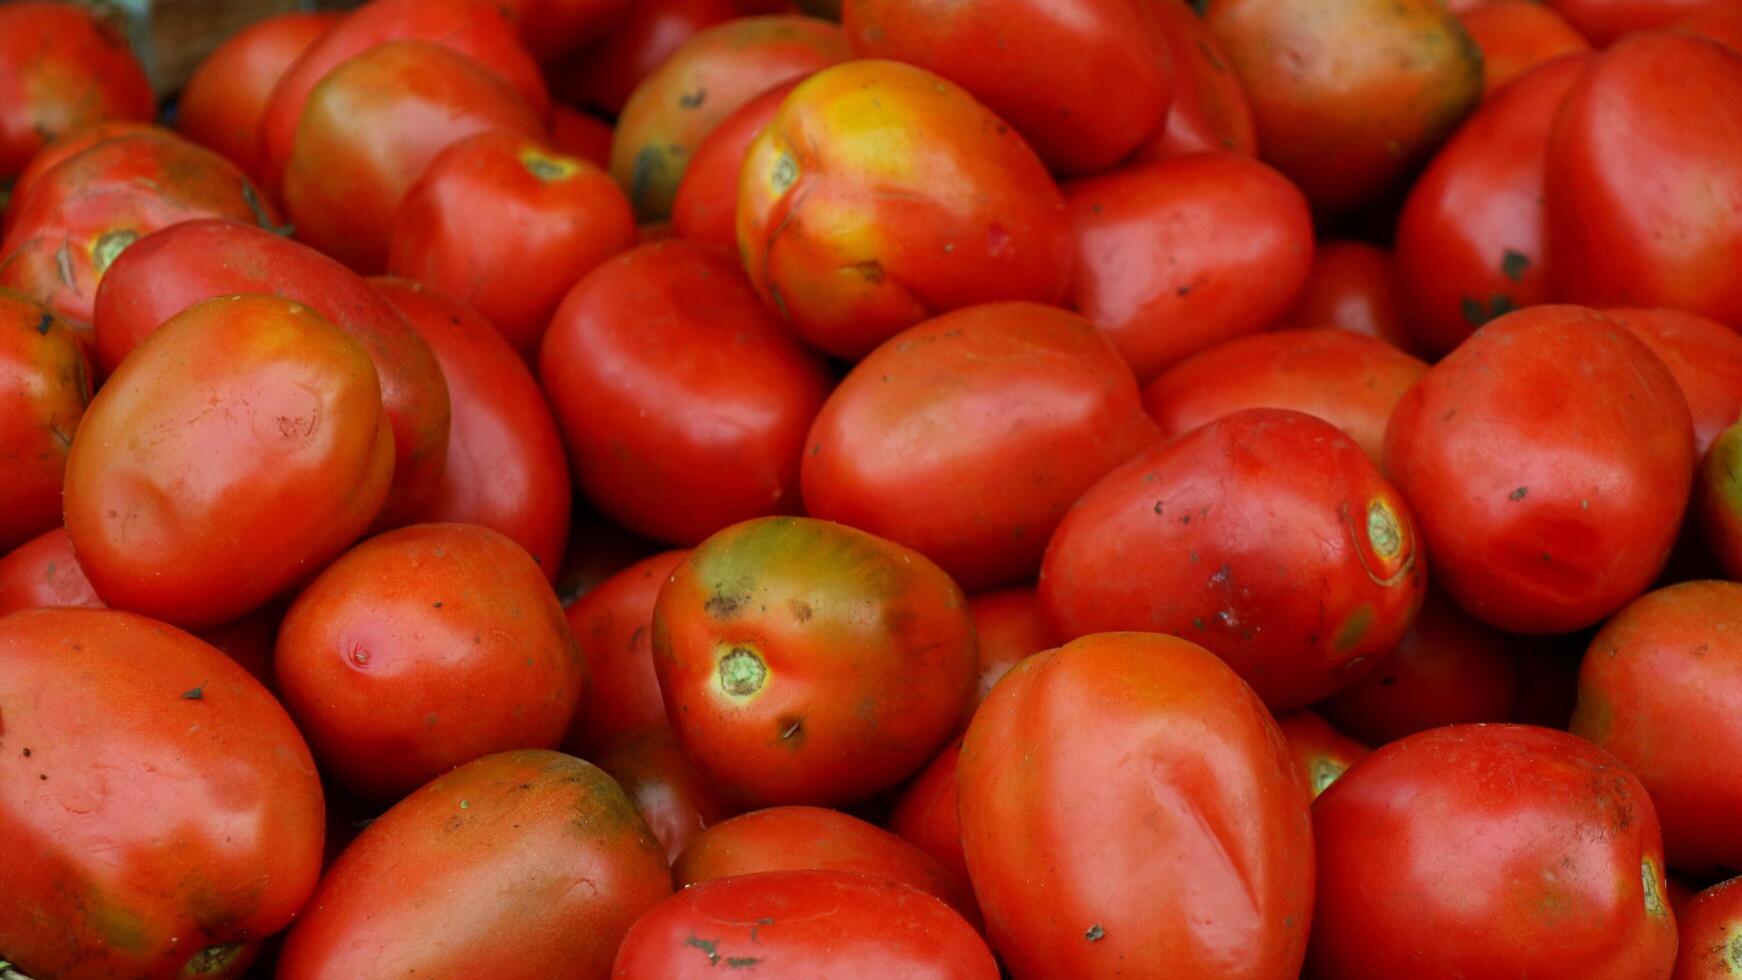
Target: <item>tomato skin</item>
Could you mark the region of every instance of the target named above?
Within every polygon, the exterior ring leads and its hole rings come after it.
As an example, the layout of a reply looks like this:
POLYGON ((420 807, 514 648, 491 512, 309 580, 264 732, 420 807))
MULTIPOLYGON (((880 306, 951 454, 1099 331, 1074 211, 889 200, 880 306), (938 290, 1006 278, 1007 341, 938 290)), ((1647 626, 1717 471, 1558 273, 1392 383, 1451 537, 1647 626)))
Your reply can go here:
POLYGON ((1670 25, 1668 29, 1706 36, 1742 53, 1742 8, 1730 0, 1705 0, 1688 10, 1686 14, 1670 25))
POLYGON ((1700 892, 1683 908, 1677 908, 1677 919, 1680 930, 1680 945, 1673 980, 1732 980, 1742 966, 1742 949, 1736 945, 1737 936, 1742 933, 1742 878, 1733 878, 1700 892))
POLYGON ((1058 641, 1046 619, 1044 609, 1034 588, 1029 585, 973 595, 969 599, 969 609, 975 625, 980 672, 976 703, 982 702, 995 684, 1013 666, 1028 656, 1056 646, 1058 641))
POLYGON ((1279 331, 1236 338, 1199 353, 1169 368, 1144 390, 1144 406, 1161 427, 1164 437, 1173 438, 1239 409, 1261 407, 1295 409, 1332 423, 1346 432, 1377 465, 1380 459, 1386 423, 1398 401, 1429 365, 1377 339, 1342 330, 1320 329, 1279 331))
POLYGON ((1147 163, 1196 152, 1219 150, 1254 156, 1259 152, 1257 133, 1250 104, 1221 47, 1199 15, 1183 0, 1144 0, 1161 27, 1170 52, 1173 69, 1172 96, 1164 126, 1139 146, 1130 163, 1147 163))
POLYGON ((660 724, 615 736, 591 751, 600 767, 618 781, 663 847, 667 861, 674 861, 701 830, 738 812, 700 782, 689 762, 685 759, 670 728, 661 720, 660 724))
POLYGON ((1571 306, 1539 306, 1509 314, 1489 324, 1429 371, 1399 403, 1386 432, 1385 471, 1412 503, 1439 582, 1462 607, 1492 626, 1523 633, 1566 632, 1594 624, 1642 593, 1662 569, 1674 542, 1691 488, 1694 460, 1691 415, 1671 372, 1641 341, 1594 310, 1571 306))
POLYGON ((100 143, 116 137, 144 134, 160 135, 165 131, 150 123, 127 120, 106 120, 69 130, 43 145, 13 180, 9 198, 0 200, 0 241, 9 238, 11 230, 33 185, 60 163, 100 143))
POLYGON ((1553 125, 1546 158, 1546 200, 1551 273, 1560 299, 1594 305, 1680 308, 1742 329, 1742 280, 1731 273, 1742 250, 1742 225, 1712 202, 1742 198, 1742 53, 1704 37, 1655 31, 1622 40, 1598 55, 1570 88, 1553 125), (1703 107, 1700 126, 1683 126, 1680 113, 1694 104, 1703 107))
POLYGON ((619 114, 635 88, 670 56, 684 41, 705 28, 741 16, 731 0, 636 0, 603 38, 551 70, 553 88, 565 98, 613 117, 619 114))
POLYGON ((0 288, 0 456, 4 481, 0 481, 0 554, 56 526, 69 448, 92 393, 91 372, 82 337, 70 326, 24 296, 0 288))
POLYGON ((1313 253, 1312 221, 1305 198, 1282 174, 1251 158, 1231 153, 1205 153, 1161 161, 1071 183, 1066 189, 1077 254, 1077 271, 1067 298, 1070 305, 1097 324, 1145 383, 1179 360, 1228 339, 1267 328, 1285 312, 1309 275, 1313 253))
POLYGON ((621 19, 633 4, 633 0, 503 0, 501 5, 517 29, 517 35, 524 46, 541 64, 550 64, 596 40, 621 19))
MULTIPOLYGON (((972 886, 964 854, 958 805, 957 776, 962 740, 959 736, 944 748, 903 790, 887 820, 888 829, 930 856, 951 875, 965 894, 972 896, 972 886)), ((978 920, 979 912, 976 904, 973 918, 978 920)))
POLYGON ((588 668, 589 681, 564 746, 578 755, 587 756, 616 737, 666 723, 666 710, 653 663, 651 628, 657 594, 688 552, 674 549, 641 560, 615 573, 582 596, 565 610, 566 621, 588 668))
POLYGON ((791 339, 755 296, 732 254, 714 247, 674 241, 641 246, 601 264, 567 295, 545 334, 538 370, 564 436, 577 485, 599 509, 631 530, 674 544, 691 545, 735 521, 798 509, 800 457, 806 432, 832 381, 824 360, 791 339))
POLYGON ((671 206, 671 227, 677 237, 735 249, 737 245, 736 221, 739 175, 752 142, 773 119, 780 105, 802 79, 795 78, 763 91, 724 118, 697 144, 680 179, 671 206))
POLYGON ((1294 978, 1305 951, 1314 873, 1307 798, 1280 732, 1252 690, 1210 652, 1170 635, 1125 633, 1089 636, 1018 664, 994 690, 969 726, 957 776, 966 859, 994 946, 1015 978, 1115 976, 1126 963, 1166 963, 1171 975, 1237 978, 1294 978))
POLYGON ((752 283, 807 344, 853 361, 907 326, 952 309, 997 300, 1059 301, 1069 283, 1072 260, 1069 225, 1060 193, 1034 151, 1016 133, 961 88, 923 69, 888 61, 862 59, 823 70, 800 83, 752 145, 740 175, 737 221, 738 242, 752 283), (888 142, 892 131, 906 134, 898 144, 888 142))
POLYGON ((1317 243, 1309 276, 1288 312, 1281 317, 1282 325, 1293 328, 1334 328, 1380 339, 1409 355, 1418 356, 1422 353, 1405 323, 1395 260, 1392 253, 1364 242, 1331 240, 1317 243))
POLYGON ((1667 903, 1658 820, 1646 791, 1609 753, 1563 732, 1520 725, 1458 725, 1426 731, 1379 749, 1333 784, 1312 807, 1319 876, 1308 975, 1359 980, 1527 976, 1547 980, 1617 980, 1669 976, 1676 949, 1675 921, 1667 903))
POLYGON ((1425 559, 1409 506, 1349 437, 1322 420, 1286 409, 1248 409, 1224 416, 1169 443, 1158 444, 1115 470, 1085 494, 1061 524, 1048 547, 1038 590, 1052 627, 1061 638, 1122 629, 1142 629, 1188 637, 1221 656, 1276 711, 1298 708, 1324 697, 1379 667, 1413 621, 1425 590, 1425 559))
POLYGON ((679 566, 658 596, 653 619, 654 662, 668 713, 683 749, 705 783, 731 801, 751 805, 847 803, 888 788, 920 769, 953 733, 972 701, 976 672, 972 626, 961 591, 937 566, 915 552, 852 528, 808 518, 770 517, 735 524, 702 542, 679 566))
POLYGON ((1321 715, 1309 710, 1300 710, 1277 718, 1276 723, 1288 746, 1298 774, 1309 797, 1315 799, 1353 765, 1372 752, 1369 747, 1337 731, 1321 715))
POLYGON ((1527 0, 1488 0, 1479 6, 1459 15, 1459 20, 1483 54, 1484 100, 1490 99, 1501 88, 1535 68, 1565 55, 1591 52, 1591 43, 1550 7, 1527 0))
POLYGON ((1649 31, 1669 25, 1687 13, 1698 10, 1704 0, 1552 0, 1547 4, 1597 46, 1607 48, 1630 33, 1649 31))
POLYGON ((449 976, 485 963, 490 976, 506 980, 558 977, 605 980, 618 943, 637 916, 671 893, 668 869, 656 842, 620 788, 596 766, 556 752, 529 750, 494 754, 468 763, 423 786, 375 820, 338 858, 287 939, 276 975, 284 980, 332 977, 449 976))
POLYGON ((607 168, 613 127, 609 123, 589 113, 563 105, 557 105, 553 109, 550 131, 551 146, 560 153, 580 158, 602 169, 607 168))
POLYGON ((107 120, 150 121, 156 108, 149 81, 124 39, 108 21, 74 4, 55 2, 16 2, 0 5, 0 179, 17 175, 43 145, 66 132, 107 120))
POLYGON ((126 612, 79 609, 23 611, 0 618, 0 690, 7 691, 0 770, 0 847, 30 859, 10 862, 0 908, 0 944, 18 971, 57 978, 239 976, 246 968, 252 944, 286 926, 316 887, 324 829, 321 785, 305 744, 286 714, 259 683, 218 651, 175 628, 126 612))
POLYGON ((1697 503, 1699 520, 1708 545, 1727 576, 1742 582, 1742 421, 1738 421, 1717 439, 1706 456, 1700 471, 1697 503))
POLYGON ((79 566, 64 527, 56 527, 0 556, 0 616, 19 610, 49 607, 106 608, 79 566))
POLYGON ((1742 415, 1742 335, 1714 320, 1681 311, 1666 309, 1605 309, 1602 314, 1627 329, 1655 353, 1671 371, 1690 406, 1694 421, 1696 458, 1703 457, 1719 435, 1742 415))
POLYGON ((960 309, 904 330, 861 361, 830 395, 810 428, 801 474, 806 512, 894 540, 931 558, 969 591, 1031 579, 1038 569, 1047 539, 1074 501, 1103 475, 1157 439, 1156 427, 1145 417, 1132 373, 1090 322, 1071 312, 1031 303, 996 303, 960 309))

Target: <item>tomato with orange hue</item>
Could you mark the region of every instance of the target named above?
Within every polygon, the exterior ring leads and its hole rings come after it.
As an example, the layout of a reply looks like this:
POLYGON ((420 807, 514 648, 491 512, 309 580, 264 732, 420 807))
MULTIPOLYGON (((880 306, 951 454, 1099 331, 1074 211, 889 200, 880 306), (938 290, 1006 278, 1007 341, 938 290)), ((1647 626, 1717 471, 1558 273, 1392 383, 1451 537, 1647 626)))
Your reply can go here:
MULTIPOLYGON (((1680 943, 1673 980, 1732 980, 1742 972, 1742 876, 1712 886, 1695 896, 1683 907, 1677 907, 1676 915, 1680 933, 1680 943)), ((1678 884, 1671 881, 1671 890, 1678 884)))
POLYGON ((499 0, 506 14, 515 25, 520 41, 541 64, 549 64, 571 54, 602 36, 637 4, 637 0, 499 0))
POLYGON ((980 675, 977 702, 983 701, 992 688, 1010 668, 1028 656, 1056 646, 1057 641, 1047 621, 1036 590, 1027 586, 973 595, 969 600, 969 610, 974 622, 979 657, 980 675))
POLYGON ((0 5, 0 180, 18 174, 38 150, 61 134, 107 120, 150 121, 156 108, 150 83, 121 33, 108 20, 76 4, 59 2, 15 2, 0 5))
POLYGON ((602 169, 608 167, 612 128, 609 123, 589 113, 563 105, 553 107, 550 129, 550 144, 557 152, 582 159, 602 169))
POLYGON ((731 0, 635 0, 601 39, 550 70, 552 86, 563 98, 613 117, 620 113, 634 89, 672 54, 682 43, 697 32, 741 15, 731 0))
POLYGON ((1631 332, 1657 355, 1672 372, 1693 413, 1696 457, 1703 457, 1719 435, 1742 415, 1742 335, 1718 322, 1702 316, 1671 309, 1607 309, 1602 313, 1631 332))
POLYGON ((1196 11, 1184 0, 1144 0, 1159 23, 1170 52, 1173 69, 1172 97, 1164 125, 1139 146, 1131 162, 1144 163, 1212 149, 1256 156, 1259 148, 1251 106, 1221 47, 1196 11))
POLYGON ((1361 241, 1321 241, 1315 248, 1312 270, 1289 311, 1280 318, 1283 326, 1295 328, 1333 328, 1377 338, 1406 353, 1419 355, 1419 348, 1405 325, 1394 257, 1390 252, 1361 241))
POLYGON ((569 628, 588 667, 588 684, 564 746, 582 757, 619 736, 666 724, 666 710, 653 664, 651 627, 657 594, 688 552, 676 549, 645 558, 610 576, 564 610, 569 628))
POLYGON ((736 249, 736 217, 739 179, 743 162, 753 141, 772 120, 780 105, 802 79, 792 79, 760 93, 723 119, 696 146, 680 179, 671 206, 671 227, 677 237, 736 249))
POLYGON ((677 745, 676 736, 662 719, 657 725, 615 736, 590 751, 599 766, 617 780, 662 846, 667 860, 674 860, 700 831, 737 813, 701 782, 677 745))
POLYGON ((958 885, 971 895, 971 882, 963 851, 961 824, 958 809, 957 776, 962 739, 958 738, 945 747, 907 786, 897 799, 886 823, 889 830, 927 854, 953 876, 958 885))
POLYGON ((19 610, 52 607, 105 608, 79 566, 65 528, 57 527, 0 555, 0 616, 19 610))
POLYGON ((1281 716, 1275 720, 1287 743, 1299 775, 1310 797, 1316 798, 1350 768, 1371 752, 1370 748, 1336 730, 1318 714, 1308 709, 1281 716))
POLYGON ((1698 518, 1712 552, 1727 575, 1735 580, 1742 581, 1742 421, 1737 421, 1714 442, 1701 467, 1697 496, 1698 518))
POLYGON ((1483 54, 1484 99, 1489 99, 1501 88, 1537 67, 1568 54, 1585 53, 1591 50, 1590 42, 1550 7, 1530 0, 1490 0, 1458 16, 1459 20, 1483 54))
POLYGON ((1699 10, 1705 0, 1547 0, 1548 4, 1583 35, 1598 47, 1607 47, 1631 33, 1650 31, 1670 25, 1688 13, 1699 10))
POLYGON ((6 477, 0 484, 0 554, 58 525, 61 508, 61 495, 70 447, 92 393, 92 379, 83 337, 64 322, 25 296, 0 288, 0 470, 6 477))

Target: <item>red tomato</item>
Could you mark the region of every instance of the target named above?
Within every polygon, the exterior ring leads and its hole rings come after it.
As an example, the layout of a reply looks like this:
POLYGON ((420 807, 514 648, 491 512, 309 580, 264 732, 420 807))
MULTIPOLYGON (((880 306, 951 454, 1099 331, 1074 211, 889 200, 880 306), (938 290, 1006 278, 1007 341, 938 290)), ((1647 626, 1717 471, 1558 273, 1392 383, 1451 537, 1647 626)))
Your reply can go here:
POLYGON ((1665 26, 1701 6, 1704 0, 1548 0, 1550 6, 1569 22, 1583 35, 1599 46, 1606 47, 1633 32, 1646 31, 1665 26))
POLYGON ((780 105, 801 80, 796 78, 777 85, 752 98, 717 124, 697 145, 684 170, 671 205, 671 227, 677 237, 736 249, 736 212, 740 171, 752 142, 772 120, 780 105))
POLYGON ((69 449, 92 394, 91 374, 83 337, 64 322, 21 294, 0 288, 0 470, 6 477, 0 484, 0 554, 58 525, 61 508, 61 494, 69 449))
POLYGON ((635 0, 602 39, 551 70, 553 87, 565 98, 613 117, 620 113, 633 90, 671 55, 683 42, 701 30, 740 15, 731 0, 635 0))
POLYGON ((40 148, 63 133, 108 119, 151 120, 155 106, 149 81, 119 31, 112 24, 78 5, 58 2, 14 2, 0 5, 0 180, 18 174, 40 148))
POLYGON ((1517 725, 1458 725, 1426 731, 1379 749, 1339 779, 1312 807, 1319 873, 1308 972, 1341 980, 1450 980, 1473 977, 1530 977, 1534 980, 1627 980, 1668 976, 1676 950, 1675 921, 1669 908, 1657 816, 1641 783, 1606 752, 1563 732, 1517 725))
POLYGON ((954 308, 1000 300, 1059 301, 1069 282, 1072 258, 1068 220, 1059 191, 1035 153, 1017 134, 962 89, 922 69, 888 61, 864 60, 827 68, 798 85, 751 147, 742 169, 737 217, 739 245, 750 277, 764 297, 807 342, 839 357, 857 359, 905 327, 954 308))
POLYGON ((620 940, 638 916, 671 893, 668 871, 657 844, 620 788, 594 765, 550 751, 519 751, 490 755, 458 768, 416 791, 369 825, 332 867, 286 942, 276 975, 283 980, 401 975, 442 976, 481 969, 497 980, 605 980, 620 940))
POLYGON ((599 168, 607 168, 613 129, 609 123, 589 113, 563 105, 557 105, 553 109, 550 131, 551 144, 558 152, 583 159, 599 168))
POLYGON ((937 899, 897 882, 833 871, 781 871, 712 881, 684 889, 644 915, 629 931, 618 954, 612 975, 617 980, 702 980, 719 976, 719 968, 775 977, 880 977, 895 980, 994 980, 1000 975, 989 949, 968 923, 937 899))
MULTIPOLYGON (((958 808, 957 775, 962 740, 958 738, 949 744, 908 785, 897 800, 887 822, 888 829, 930 856, 951 875, 965 893, 971 895, 971 883, 963 851, 962 834, 958 808)), ((974 917, 980 916, 976 904, 974 917)))
POLYGON ((1399 404, 1386 431, 1385 469, 1414 507, 1439 582, 1466 611, 1499 628, 1528 633, 1566 632, 1594 624, 1641 594, 1664 566, 1688 500, 1694 463, 1691 416, 1672 374, 1641 341, 1592 309, 1547 305, 1513 313, 1493 322, 1430 370, 1399 404))
POLYGON ((206 300, 171 318, 121 365, 90 404, 68 457, 64 501, 66 526, 87 577, 107 604, 194 628, 233 620, 289 588, 342 552, 373 520, 385 499, 393 467, 393 438, 381 406, 380 383, 364 349, 306 307, 276 297, 245 295, 206 300))
POLYGON ((285 927, 307 900, 319 876, 323 827, 321 785, 307 749, 290 719, 260 684, 218 651, 178 630, 129 613, 94 610, 40 610, 0 617, 0 690, 7 692, 0 756, 0 843, 9 856, 4 893, 0 893, 0 943, 12 965, 37 977, 234 977, 246 970, 256 942, 285 927))
POLYGON ((57 527, 19 546, 0 557, 0 616, 17 610, 53 607, 104 608, 104 603, 96 594, 76 560, 69 537, 63 527, 57 527))
POLYGON ((1669 29, 1706 36, 1725 44, 1742 53, 1742 4, 1738 4, 1733 0, 1706 0, 1690 8, 1686 14, 1670 25, 1669 29))
POLYGON ((639 247, 599 266, 568 294, 544 338, 538 371, 565 436, 577 484, 597 506, 632 530, 676 544, 692 544, 737 520, 798 509, 799 467, 805 433, 831 382, 825 362, 787 336, 756 296, 729 252, 692 243, 666 242, 639 247))
POLYGON ((1728 577, 1742 582, 1742 421, 1738 421, 1717 439, 1705 458, 1700 474, 1698 501, 1700 525, 1705 532, 1707 543, 1728 577))
POLYGON ((766 518, 735 525, 707 539, 680 564, 658 596, 653 623, 654 661, 667 710, 681 745, 703 781, 729 799, 751 805, 806 803, 830 805, 862 799, 900 782, 923 766, 953 733, 972 702, 976 673, 972 625, 960 590, 936 565, 906 548, 844 526, 807 518, 766 518))
POLYGON ((1170 52, 1173 69, 1172 98, 1164 126, 1139 146, 1131 162, 1148 163, 1169 157, 1210 150, 1224 150, 1251 156, 1259 151, 1251 106, 1221 47, 1196 11, 1183 0, 1143 0, 1159 22, 1170 52))
POLYGON ((544 64, 549 64, 585 46, 607 32, 636 4, 637 0, 500 0, 503 9, 517 28, 517 35, 528 51, 544 64))
POLYGON ((1286 311, 1308 276, 1314 251, 1311 217, 1303 195, 1277 171, 1246 156, 1205 152, 1075 182, 1066 188, 1077 253, 1077 271, 1067 300, 1106 333, 1143 383, 1186 356, 1230 338, 1266 329, 1286 311))
POLYGON ((1286 408, 1314 415, 1343 429, 1377 465, 1380 459, 1386 424, 1397 402, 1429 366, 1383 341, 1343 330, 1323 329, 1274 332, 1236 338, 1190 357, 1161 374, 1144 392, 1144 405, 1169 439, 1244 408, 1286 408))
POLYGON ((706 827, 737 813, 701 782, 677 745, 675 736, 662 719, 656 726, 616 736, 593 751, 598 765, 618 781, 663 847, 666 858, 674 861, 692 839, 706 827))
POLYGON ((1297 328, 1334 328, 1378 338, 1408 354, 1419 355, 1420 350, 1405 323, 1395 261, 1391 253, 1366 243, 1351 241, 1322 241, 1315 247, 1312 267, 1290 310, 1281 317, 1281 325, 1297 328))
POLYGON ((564 747, 586 757, 615 737, 666 724, 666 712, 654 666, 650 631, 658 592, 689 552, 680 550, 663 552, 630 565, 594 587, 565 610, 568 625, 588 668, 588 683, 564 747))
MULTIPOLYGON (((149 123, 125 120, 108 120, 69 130, 45 144, 16 176, 11 185, 9 198, 5 191, 0 191, 0 240, 7 239, 21 209, 18 205, 28 197, 33 185, 60 163, 100 143, 119 136, 146 134, 162 135, 164 131, 149 123)), ((4 8, 8 10, 16 8, 16 3, 4 8)))
POLYGON ((1536 67, 1569 54, 1590 52, 1591 44, 1552 8, 1530 0, 1488 0, 1482 5, 1459 15, 1459 20, 1483 54, 1484 98, 1491 98, 1495 92, 1536 67))
POLYGON ((1307 798, 1281 734, 1252 690, 1208 651, 1172 636, 1128 633, 1087 637, 1019 664, 994 691, 970 724, 957 775, 966 859, 994 946, 1015 978, 1116 975, 1127 964, 1165 964, 1169 976, 1278 979, 1297 977, 1306 946, 1314 874, 1307 798))
POLYGON ((895 336, 860 362, 825 401, 809 433, 801 474, 806 512, 884 536, 930 557, 969 591, 1033 578, 1052 530, 1086 488, 1156 439, 1156 428, 1145 416, 1131 372, 1091 323, 1076 314, 1039 304, 1001 303, 969 307, 926 321, 895 336))
POLYGON ((1702 457, 1725 428, 1742 416, 1742 336, 1715 320, 1675 310, 1613 309, 1602 311, 1608 318, 1626 328, 1655 353, 1671 371, 1690 406, 1694 421, 1696 457, 1702 457))
POLYGON ((1676 911, 1680 932, 1680 950, 1672 980, 1733 980, 1742 969, 1742 947, 1737 940, 1742 934, 1742 876, 1718 884, 1700 893, 1681 910, 1676 911))
POLYGON ((1057 640, 1045 618, 1044 609, 1034 588, 1025 586, 976 595, 969 598, 969 610, 975 626, 980 672, 976 703, 983 701, 997 681, 1017 663, 1029 656, 1056 646, 1057 640))
POLYGON ((1189 636, 1227 661, 1274 710, 1295 709, 1332 693, 1378 667, 1406 632, 1422 601, 1426 572, 1410 507, 1351 439, 1325 421, 1288 410, 1253 409, 1236 412, 1138 455, 1087 492, 1059 527, 1048 547, 1038 591, 1054 629, 1063 638, 1125 628, 1189 636))
POLYGON ((1336 730, 1319 715, 1311 711, 1302 710, 1279 717, 1276 722, 1287 743, 1298 773, 1310 798, 1316 798, 1354 764, 1371 752, 1370 748, 1336 730))

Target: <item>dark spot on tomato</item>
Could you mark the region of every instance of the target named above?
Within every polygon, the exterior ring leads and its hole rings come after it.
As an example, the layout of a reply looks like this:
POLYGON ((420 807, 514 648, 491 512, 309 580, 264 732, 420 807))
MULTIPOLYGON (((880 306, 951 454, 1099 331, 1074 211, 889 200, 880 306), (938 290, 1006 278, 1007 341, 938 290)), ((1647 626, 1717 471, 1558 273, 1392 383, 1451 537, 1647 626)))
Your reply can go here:
POLYGON ((1530 266, 1530 259, 1524 254, 1508 248, 1503 254, 1500 266, 1502 273, 1513 282, 1519 282, 1530 266))
POLYGON ((875 284, 883 281, 885 277, 885 270, 881 263, 875 260, 868 260, 841 266, 842 271, 855 273, 862 277, 866 282, 875 284))
POLYGON ((230 942, 206 947, 197 952, 188 962, 182 972, 184 976, 195 976, 227 973, 244 951, 245 944, 238 942, 230 942))
POLYGON ((33 754, 31 748, 25 747, 22 751, 22 755, 26 758, 30 758, 33 754))
POLYGON ((731 969, 739 969, 749 967, 761 962, 761 958, 753 957, 729 957, 724 960, 726 966, 731 969))
POLYGON ((1085 933, 1086 940, 1092 943, 1100 941, 1105 935, 1105 930, 1101 924, 1097 923, 1091 926, 1085 933))
POLYGON ((436 601, 432 603, 432 608, 440 609, 444 607, 444 603, 441 601, 436 601))
POLYGON ((1162 515, 1164 512, 1164 502, 1158 499, 1153 506, 1153 512, 1157 515, 1162 515))
POLYGON ((632 650, 639 646, 646 634, 647 630, 647 625, 637 626, 630 636, 627 642, 628 648, 632 650))
POLYGON ((808 622, 813 616, 813 609, 808 603, 801 599, 796 598, 789 601, 789 608, 795 620, 800 623, 808 622))
POLYGON ((682 93, 678 100, 679 106, 686 109, 696 108, 703 104, 707 95, 705 88, 699 88, 694 91, 682 93))
POLYGON ((49 330, 53 323, 53 315, 44 311, 36 325, 36 331, 41 335, 45 335, 49 330))
POLYGON ((804 744, 804 717, 783 716, 777 720, 778 737, 780 742, 787 747, 795 750, 804 744))
POLYGON ((203 700, 203 687, 196 687, 182 693, 180 697, 185 700, 203 700))
POLYGON ((1525 486, 1519 486, 1509 494, 1509 500, 1516 502, 1525 499, 1528 493, 1528 488, 1525 486))
POLYGON ((722 593, 717 593, 704 603, 704 610, 715 618, 722 618, 732 616, 745 605, 748 597, 741 595, 730 595, 722 593))
POLYGON ((1190 284, 1182 285, 1176 288, 1176 295, 1183 298, 1187 296, 1191 293, 1193 288, 1190 284))
POLYGON ((695 948, 703 952, 711 965, 719 964, 720 958, 717 952, 718 940, 704 940, 692 934, 683 941, 685 946, 695 948))

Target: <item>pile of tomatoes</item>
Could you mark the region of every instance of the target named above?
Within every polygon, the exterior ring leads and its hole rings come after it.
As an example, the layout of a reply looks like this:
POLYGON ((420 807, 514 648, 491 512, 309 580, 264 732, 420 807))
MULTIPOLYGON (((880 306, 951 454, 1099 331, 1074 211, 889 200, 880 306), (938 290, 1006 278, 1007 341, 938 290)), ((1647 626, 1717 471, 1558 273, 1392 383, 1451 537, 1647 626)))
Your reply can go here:
POLYGON ((348 12, 275 16, 228 38, 166 105, 110 23, 78 5, 30 0, 0 10, 0 978, 844 978, 1285 980, 1738 980, 1742 965, 1742 0, 372 0, 348 12))

